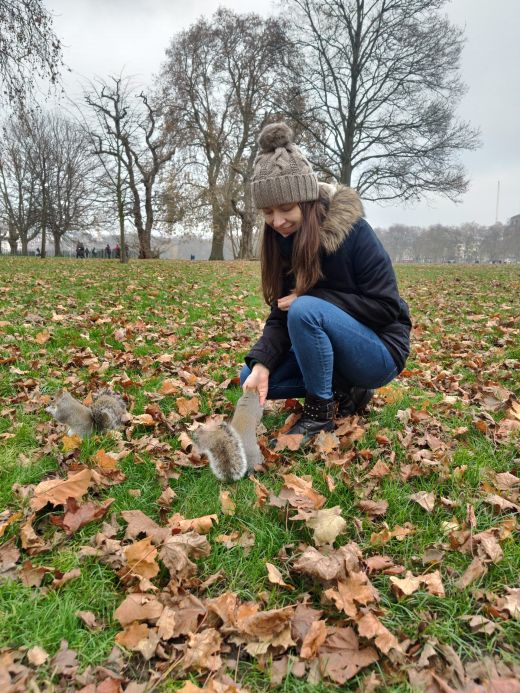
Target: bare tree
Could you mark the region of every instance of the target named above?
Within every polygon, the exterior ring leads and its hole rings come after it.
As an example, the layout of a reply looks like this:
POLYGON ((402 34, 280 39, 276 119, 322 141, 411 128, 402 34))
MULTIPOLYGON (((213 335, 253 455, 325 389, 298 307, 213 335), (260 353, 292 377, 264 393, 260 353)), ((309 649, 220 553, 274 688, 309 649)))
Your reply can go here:
POLYGON ((463 168, 456 160, 460 151, 477 147, 479 134, 469 124, 455 120, 455 109, 465 90, 459 75, 464 33, 439 12, 448 0, 289 0, 294 40, 306 58, 299 69, 302 96, 306 105, 304 113, 288 113, 308 134, 315 147, 315 163, 325 176, 356 187, 366 200, 417 199, 429 192, 442 194, 454 200, 468 188, 463 168))
MULTIPOLYGON (((141 92, 137 95, 131 95, 129 81, 119 77, 111 77, 105 82, 98 82, 84 98, 97 119, 97 127, 90 130, 95 152, 104 162, 105 169, 111 177, 116 197, 120 229, 124 234, 125 188, 130 192, 132 220, 139 238, 139 258, 152 258, 151 235, 154 224, 156 209, 155 189, 159 174, 167 163, 175 156, 175 144, 167 128, 163 126, 162 104, 141 92), (108 161, 112 161, 112 173, 109 172, 108 161)), ((124 240, 120 248, 125 252, 124 240)))
POLYGON ((2 130, 2 140, 0 144, 0 195, 2 203, 1 216, 7 229, 7 238, 12 253, 16 253, 20 241, 22 254, 27 255, 29 242, 39 234, 40 230, 38 222, 39 218, 38 186, 31 167, 28 155, 28 132, 22 120, 18 120, 13 117, 4 124, 2 130))
POLYGON ((61 255, 61 238, 71 231, 78 230, 84 227, 91 214, 91 175, 96 164, 89 150, 87 139, 79 127, 71 121, 57 115, 48 116, 45 130, 49 140, 48 146, 51 153, 48 190, 48 224, 52 233, 56 257, 61 255))
POLYGON ((0 81, 3 86, 3 93, 9 102, 23 102, 32 91, 37 80, 44 79, 56 84, 61 66, 61 44, 54 32, 51 14, 45 9, 41 0, 1 0, 0 5, 0 81))
POLYGON ((242 183, 249 176, 258 128, 270 113, 269 96, 280 83, 280 77, 288 51, 288 43, 283 22, 276 19, 264 19, 255 14, 238 15, 227 9, 219 9, 211 19, 201 18, 188 29, 175 36, 167 53, 167 60, 160 74, 163 92, 170 107, 170 120, 183 139, 192 170, 190 181, 193 192, 193 204, 203 212, 209 209, 212 223, 212 245, 210 260, 222 260, 224 241, 232 215, 239 214, 245 238, 240 251, 246 258, 251 252, 250 236, 253 230, 252 204, 242 183))

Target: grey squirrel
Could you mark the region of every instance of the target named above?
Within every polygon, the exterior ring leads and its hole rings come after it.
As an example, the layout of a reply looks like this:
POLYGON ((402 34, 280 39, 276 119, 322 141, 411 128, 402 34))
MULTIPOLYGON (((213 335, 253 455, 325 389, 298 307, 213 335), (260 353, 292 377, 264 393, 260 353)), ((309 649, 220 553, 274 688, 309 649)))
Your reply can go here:
POLYGON ((109 390, 105 389, 100 391, 93 396, 93 402, 90 407, 83 404, 66 391, 60 389, 51 405, 47 406, 45 410, 59 422, 69 426, 68 435, 74 434, 83 438, 95 433, 103 433, 109 430, 117 430, 122 428, 128 416, 125 402, 120 396, 109 390))
POLYGON ((254 466, 262 462, 263 458, 257 442, 256 429, 262 417, 263 408, 260 404, 257 392, 247 390, 238 401, 230 424, 222 424, 216 428, 205 427, 195 433, 193 437, 200 451, 208 457, 210 468, 218 479, 224 481, 237 481, 253 470, 254 466))

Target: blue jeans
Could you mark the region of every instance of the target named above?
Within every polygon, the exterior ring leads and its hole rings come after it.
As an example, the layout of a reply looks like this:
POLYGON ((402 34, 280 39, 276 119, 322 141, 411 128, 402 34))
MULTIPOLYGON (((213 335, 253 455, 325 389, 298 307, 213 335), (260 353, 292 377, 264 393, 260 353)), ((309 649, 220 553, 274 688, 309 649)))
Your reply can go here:
MULTIPOLYGON (((300 296, 291 305, 288 312, 288 329, 292 347, 285 361, 269 375, 268 399, 279 399, 304 397, 306 393, 328 400, 333 396, 333 377, 335 388, 345 389, 353 385, 369 389, 381 387, 397 376, 397 367, 388 349, 376 333, 333 304, 312 296, 300 296)), ((250 369, 244 365, 240 375, 241 385, 249 375, 250 369)))

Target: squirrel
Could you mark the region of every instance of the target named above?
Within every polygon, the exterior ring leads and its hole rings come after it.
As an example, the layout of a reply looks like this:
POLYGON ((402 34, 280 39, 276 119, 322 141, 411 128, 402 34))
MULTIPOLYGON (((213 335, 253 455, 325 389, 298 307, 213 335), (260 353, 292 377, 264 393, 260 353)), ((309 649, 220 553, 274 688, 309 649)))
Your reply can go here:
POLYGON ((69 428, 68 435, 77 435, 83 438, 95 433, 103 433, 109 430, 116 430, 121 429, 128 418, 128 414, 125 402, 120 396, 107 389, 100 391, 93 396, 93 402, 90 407, 83 404, 63 389, 59 391, 51 405, 46 407, 46 411, 54 417, 58 422, 66 424, 69 428))
POLYGON ((210 469, 220 481, 237 481, 253 470, 254 466, 263 462, 263 457, 257 442, 256 428, 262 417, 263 408, 260 404, 257 392, 247 390, 238 401, 230 424, 223 423, 216 428, 205 427, 194 434, 193 438, 200 451, 208 457, 210 469))

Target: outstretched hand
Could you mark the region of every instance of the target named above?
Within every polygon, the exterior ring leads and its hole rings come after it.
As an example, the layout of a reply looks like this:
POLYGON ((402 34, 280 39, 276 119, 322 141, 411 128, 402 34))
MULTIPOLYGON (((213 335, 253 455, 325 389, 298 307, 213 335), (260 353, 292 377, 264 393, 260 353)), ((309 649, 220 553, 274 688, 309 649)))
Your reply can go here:
POLYGON ((243 384, 243 388, 244 392, 249 391, 254 391, 258 392, 260 405, 263 406, 267 397, 269 378, 269 370, 263 364, 257 363, 254 366, 250 374, 243 384))

